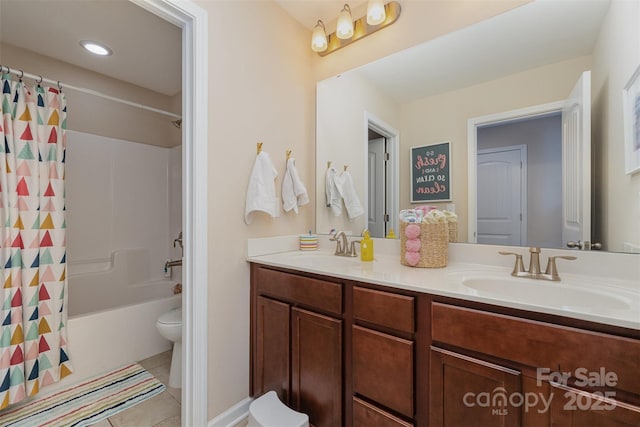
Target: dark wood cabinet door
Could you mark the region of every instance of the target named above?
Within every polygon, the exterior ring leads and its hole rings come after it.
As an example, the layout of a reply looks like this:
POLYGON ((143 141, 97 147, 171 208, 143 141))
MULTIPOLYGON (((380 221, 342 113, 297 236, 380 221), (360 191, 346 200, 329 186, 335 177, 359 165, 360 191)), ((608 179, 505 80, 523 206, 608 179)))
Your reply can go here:
POLYGON ((403 420, 379 408, 354 396, 352 403, 353 403, 353 427, 413 427, 414 425, 403 420))
POLYGON ((291 403, 293 408, 308 415, 311 423, 317 427, 334 427, 342 425, 342 409, 343 405, 342 386, 342 321, 298 308, 292 308, 292 399, 291 403))
POLYGON ((414 342, 355 325, 352 328, 353 392, 374 401, 381 405, 410 418, 414 418, 414 342))
POLYGON ((552 396, 550 407, 551 426, 580 427, 584 426, 611 427, 640 426, 640 407, 635 406, 615 401, 615 394, 608 395, 609 399, 605 399, 603 395, 599 396, 588 392, 575 389, 567 386, 552 384, 551 389, 552 396))
POLYGON ((516 426, 520 425, 520 407, 509 406, 508 399, 515 393, 522 394, 520 372, 438 348, 431 347, 430 358, 430 427, 454 427, 516 426))
POLYGON ((256 332, 257 338, 256 342, 255 359, 253 364, 254 386, 253 395, 257 397, 266 392, 272 390, 276 391, 280 399, 285 403, 289 403, 290 395, 290 305, 263 297, 258 295, 256 307, 256 332))

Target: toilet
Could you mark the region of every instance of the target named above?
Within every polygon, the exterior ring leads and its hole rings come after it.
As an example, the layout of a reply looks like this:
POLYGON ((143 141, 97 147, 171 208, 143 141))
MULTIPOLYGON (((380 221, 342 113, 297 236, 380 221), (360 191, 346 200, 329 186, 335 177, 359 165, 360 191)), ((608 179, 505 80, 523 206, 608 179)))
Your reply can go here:
POLYGON ((180 307, 160 315, 156 322, 156 326, 158 331, 162 337, 173 342, 173 349, 171 359, 169 386, 175 388, 181 388, 181 349, 182 327, 182 308, 180 307))
POLYGON ((307 415, 294 411, 283 404, 279 399, 275 391, 269 391, 250 403, 248 427, 309 427, 309 419, 307 415))

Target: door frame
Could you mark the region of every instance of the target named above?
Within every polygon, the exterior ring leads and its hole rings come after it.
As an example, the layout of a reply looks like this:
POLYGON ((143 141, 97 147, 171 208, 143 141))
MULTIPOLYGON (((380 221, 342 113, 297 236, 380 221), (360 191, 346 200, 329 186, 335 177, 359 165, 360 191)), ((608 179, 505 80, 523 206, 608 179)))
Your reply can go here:
POLYGON ((182 386, 181 425, 188 426, 196 425, 203 426, 208 424, 207 326, 208 248, 207 231, 208 195, 207 168, 208 117, 208 15, 206 10, 189 0, 130 0, 130 1, 182 29, 182 192, 182 221, 184 240, 184 248, 182 272, 183 286, 182 386))
MULTIPOLYGON (((368 166, 368 132, 370 128, 387 139, 387 151, 390 155, 390 160, 386 166, 386 189, 392 188, 391 195, 387 194, 385 198, 385 206, 389 219, 389 227, 394 229, 397 234, 398 230, 399 196, 399 148, 400 142, 399 131, 394 128, 390 125, 370 112, 364 111, 364 147, 363 154, 364 164, 368 166)), ((368 167, 365 167, 364 174, 364 182, 368 182, 368 167)), ((368 207, 368 190, 364 195, 364 206, 368 207)))
MULTIPOLYGON (((477 150, 476 157, 480 154, 486 154, 509 151, 519 151, 521 160, 520 177, 520 203, 521 209, 520 232, 520 242, 528 242, 527 229, 527 202, 528 198, 527 191, 528 186, 527 177, 527 145, 521 144, 520 145, 516 145, 477 150)), ((476 218, 477 216, 477 196, 476 198, 476 218)), ((477 166, 476 168, 476 182, 477 180, 477 166)), ((476 219, 476 228, 477 226, 477 217, 476 219)))
POLYGON ((477 243, 477 136, 478 128, 486 125, 506 123, 518 120, 543 117, 547 115, 556 114, 561 112, 565 100, 553 102, 519 109, 507 111, 489 115, 471 118, 467 120, 467 141, 468 185, 468 232, 467 241, 470 243, 477 243))

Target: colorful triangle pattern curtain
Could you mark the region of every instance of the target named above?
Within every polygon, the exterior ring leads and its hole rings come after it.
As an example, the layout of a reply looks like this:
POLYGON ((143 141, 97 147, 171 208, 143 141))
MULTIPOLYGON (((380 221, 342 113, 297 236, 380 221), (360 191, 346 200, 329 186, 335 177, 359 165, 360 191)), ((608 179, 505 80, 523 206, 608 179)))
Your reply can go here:
POLYGON ((0 108, 0 380, 0 409, 37 393, 43 387, 71 374, 71 367, 67 353, 66 266, 65 178, 66 102, 64 94, 56 88, 28 87, 21 81, 12 81, 10 74, 1 77, 2 94, 0 108))

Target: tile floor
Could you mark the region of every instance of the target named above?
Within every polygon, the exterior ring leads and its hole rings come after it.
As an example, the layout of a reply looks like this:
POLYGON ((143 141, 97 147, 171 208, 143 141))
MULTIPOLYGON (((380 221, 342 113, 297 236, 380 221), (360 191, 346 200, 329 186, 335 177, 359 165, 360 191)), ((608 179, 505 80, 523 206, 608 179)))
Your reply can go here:
POLYGON ((171 351, 167 351, 138 362, 161 382, 167 386, 166 390, 160 394, 129 409, 119 413, 97 424, 94 424, 95 427, 177 427, 181 426, 181 389, 172 388, 168 386, 171 351))

